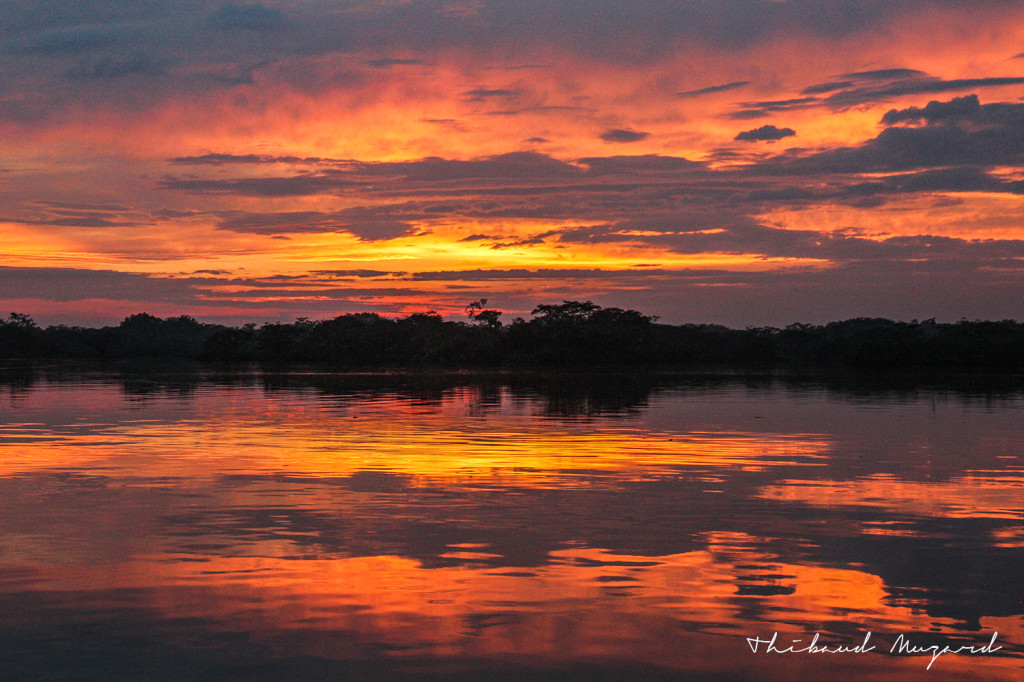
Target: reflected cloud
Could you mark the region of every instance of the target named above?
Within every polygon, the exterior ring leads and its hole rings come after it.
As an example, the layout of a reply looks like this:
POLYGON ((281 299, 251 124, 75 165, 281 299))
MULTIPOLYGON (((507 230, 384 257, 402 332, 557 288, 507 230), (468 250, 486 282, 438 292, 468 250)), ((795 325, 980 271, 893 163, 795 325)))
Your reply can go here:
POLYGON ((903 480, 891 475, 882 474, 851 481, 807 481, 791 480, 764 488, 759 495, 767 499, 829 507, 872 507, 888 510, 901 515, 924 517, 1018 519, 1024 514, 1021 502, 1024 497, 1024 477, 1016 477, 1002 473, 998 476, 987 476, 982 473, 973 473, 945 482, 924 482, 903 480))

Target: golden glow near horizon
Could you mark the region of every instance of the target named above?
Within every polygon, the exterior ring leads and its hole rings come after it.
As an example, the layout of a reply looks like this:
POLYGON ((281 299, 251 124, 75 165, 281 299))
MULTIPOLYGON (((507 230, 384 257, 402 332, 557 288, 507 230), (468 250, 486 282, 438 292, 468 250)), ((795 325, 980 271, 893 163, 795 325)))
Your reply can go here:
MULTIPOLYGON (((781 464, 819 466, 830 444, 820 434, 763 434, 739 431, 676 433, 645 432, 643 437, 627 426, 577 427, 566 433, 549 432, 532 411, 504 407, 492 422, 472 416, 478 396, 470 389, 449 395, 442 408, 425 414, 414 401, 391 400, 361 405, 356 412, 327 400, 315 411, 289 397, 268 401, 266 413, 255 420, 247 397, 230 391, 199 399, 209 409, 203 429, 195 429, 193 422, 145 422, 95 428, 93 435, 62 439, 43 438, 31 424, 2 431, 12 444, 5 446, 0 476, 22 471, 41 471, 57 467, 96 468, 141 478, 184 477, 203 487, 227 473, 264 474, 284 471, 287 475, 320 478, 344 477, 366 470, 410 477, 416 486, 495 484, 520 484, 533 488, 558 487, 574 480, 574 471, 599 471, 618 480, 644 480, 681 469, 710 470, 729 467, 753 472, 781 464), (345 419, 345 429, 339 432, 338 419, 345 419)), ((97 410, 95 391, 63 393, 64 410, 97 410)))
POLYGON ((788 3, 756 1, 739 17, 734 3, 646 7, 626 20, 609 5, 576 14, 568 0, 531 15, 489 0, 453 13, 445 3, 364 3, 357 8, 327 10, 311 3, 266 4, 259 20, 212 5, 192 16, 169 9, 136 20, 150 32, 126 43, 108 17, 28 16, 2 61, 10 77, 0 101, 0 130, 6 142, 0 165, 2 299, 48 319, 118 316, 124 309, 172 310, 212 318, 267 314, 326 316, 363 309, 396 313, 433 307, 450 311, 484 294, 499 308, 518 311, 563 296, 640 309, 674 322, 700 318, 737 323, 921 311, 920 317, 1024 316, 1012 277, 990 278, 991 267, 1024 256, 1024 213, 1017 184, 1024 168, 1024 145, 1019 138, 1024 78, 1017 8, 983 0, 968 11, 919 1, 866 11, 847 22, 788 3), (215 299, 166 282, 183 273, 214 281, 360 268, 408 274, 445 272, 453 279, 409 278, 398 295, 382 287, 343 283, 313 298, 283 285, 273 297, 242 289, 215 299), (494 286, 458 280, 459 272, 495 270, 494 286), (787 300, 793 283, 818 292, 820 300, 787 300), (53 269, 89 270, 68 287, 53 269), (923 279, 914 299, 892 293, 923 279), (139 287, 117 285, 123 273, 139 274, 139 287), (958 291, 964 280, 976 281, 984 292, 958 291), (521 271, 551 271, 524 283, 521 271), (573 278, 574 270, 592 270, 585 283, 573 278), (879 270, 897 280, 880 286, 879 270))

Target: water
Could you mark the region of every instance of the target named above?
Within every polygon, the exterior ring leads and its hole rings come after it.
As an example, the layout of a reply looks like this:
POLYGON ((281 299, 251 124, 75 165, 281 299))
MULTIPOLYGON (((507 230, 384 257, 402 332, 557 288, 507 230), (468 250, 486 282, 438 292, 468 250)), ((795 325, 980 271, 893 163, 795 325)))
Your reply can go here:
POLYGON ((340 375, 316 373, 11 370, 0 372, 0 679, 751 679, 1021 679, 1024 659, 1024 394, 1011 379, 997 384, 966 376, 953 382, 612 375, 340 375), (804 647, 817 633, 819 646, 874 646, 872 651, 831 653, 753 651, 747 639, 776 635, 775 649, 804 647), (914 646, 991 647, 941 655, 898 649, 901 635, 914 646))

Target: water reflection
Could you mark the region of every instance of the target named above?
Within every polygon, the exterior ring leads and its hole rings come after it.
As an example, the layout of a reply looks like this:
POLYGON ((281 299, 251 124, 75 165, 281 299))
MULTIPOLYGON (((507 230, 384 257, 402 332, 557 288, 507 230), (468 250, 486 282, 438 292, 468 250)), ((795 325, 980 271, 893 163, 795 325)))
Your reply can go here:
POLYGON ((946 645, 983 644, 997 630, 1002 651, 982 657, 943 656, 927 679, 1019 679, 1024 643, 1024 454, 1021 449, 1022 393, 1004 378, 989 392, 978 379, 962 379, 967 389, 929 384, 885 388, 837 378, 491 375, 333 375, 321 373, 111 373, 53 369, 12 375, 0 394, 0 666, 17 678, 291 679, 304 675, 350 678, 531 676, 545 678, 629 679, 705 675, 752 679, 920 676, 927 660, 879 654, 824 657, 754 655, 744 638, 778 632, 789 641, 817 632, 829 642, 858 643, 868 630, 888 645, 899 632, 946 645))

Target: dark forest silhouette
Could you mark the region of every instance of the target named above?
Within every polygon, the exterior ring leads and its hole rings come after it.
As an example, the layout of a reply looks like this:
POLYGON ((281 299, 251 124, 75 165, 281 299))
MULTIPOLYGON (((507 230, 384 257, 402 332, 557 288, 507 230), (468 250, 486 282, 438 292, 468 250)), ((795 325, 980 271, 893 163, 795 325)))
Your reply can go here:
POLYGON ((479 367, 630 365, 714 366, 721 365, 758 366, 798 365, 898 368, 1024 368, 1024 324, 1015 321, 901 322, 872 318, 858 318, 821 325, 795 324, 783 328, 761 327, 738 330, 710 324, 667 325, 640 312, 576 301, 539 305, 529 320, 517 318, 503 325, 500 312, 485 308, 485 298, 467 305, 467 321, 446 321, 433 311, 394 319, 371 313, 354 313, 315 322, 302 317, 293 323, 248 324, 238 327, 202 323, 187 315, 162 319, 145 313, 132 315, 116 326, 92 328, 59 325, 41 328, 28 315, 15 313, 0 321, 0 359, 86 359, 175 358, 230 362, 324 362, 343 368, 377 368, 422 366, 479 367))

